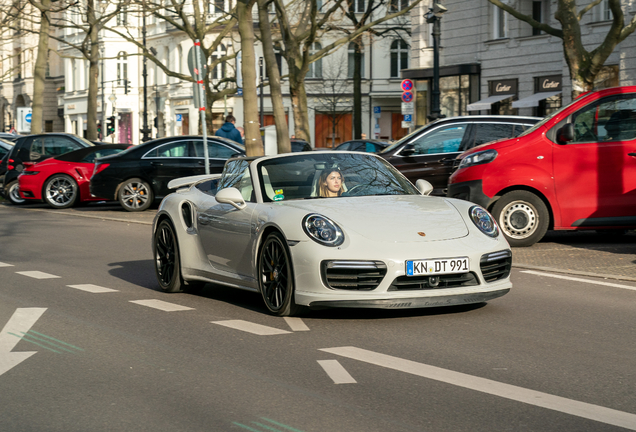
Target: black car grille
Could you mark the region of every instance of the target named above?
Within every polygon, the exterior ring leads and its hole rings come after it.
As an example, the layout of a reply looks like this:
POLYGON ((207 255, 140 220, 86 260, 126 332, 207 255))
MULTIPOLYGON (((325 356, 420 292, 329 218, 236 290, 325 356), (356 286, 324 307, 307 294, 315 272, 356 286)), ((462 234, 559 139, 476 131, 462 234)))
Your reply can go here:
POLYGON ((474 273, 468 271, 467 273, 430 276, 398 276, 389 287, 388 291, 416 290, 439 289, 479 285, 478 280, 474 273))
POLYGON ((343 290, 373 290, 379 285, 386 274, 387 268, 383 262, 377 261, 323 261, 321 264, 321 274, 323 282, 328 288, 343 290))
POLYGON ((480 266, 482 274, 486 282, 493 282, 508 277, 511 271, 512 259, 512 255, 510 250, 505 250, 484 255, 480 258, 480 266))

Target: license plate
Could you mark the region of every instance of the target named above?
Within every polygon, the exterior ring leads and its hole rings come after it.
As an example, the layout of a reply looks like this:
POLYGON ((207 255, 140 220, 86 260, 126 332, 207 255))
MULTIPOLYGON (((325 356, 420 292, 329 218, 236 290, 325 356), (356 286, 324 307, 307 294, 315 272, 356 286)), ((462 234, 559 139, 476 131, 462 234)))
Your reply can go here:
POLYGON ((469 257, 460 257, 458 258, 452 258, 428 260, 418 260, 406 261, 406 272, 407 276, 429 275, 448 274, 465 273, 469 271, 469 257))

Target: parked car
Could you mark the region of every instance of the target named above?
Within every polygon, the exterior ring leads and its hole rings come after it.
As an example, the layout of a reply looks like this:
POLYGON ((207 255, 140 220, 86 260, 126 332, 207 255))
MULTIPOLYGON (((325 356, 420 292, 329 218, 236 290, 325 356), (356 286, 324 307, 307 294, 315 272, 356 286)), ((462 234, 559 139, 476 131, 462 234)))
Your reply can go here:
MULTIPOLYGON (((90 194, 119 202, 127 211, 143 211, 150 207, 155 199, 160 199, 169 193, 167 183, 175 178, 205 174, 205 166, 203 138, 199 136, 177 136, 153 140, 130 148, 116 155, 104 157, 96 161, 94 172, 90 182, 90 194)), ((214 136, 207 138, 210 168, 210 173, 221 173, 227 159, 239 155, 246 155, 244 146, 226 138, 214 136)))
POLYGON ((7 140, 3 138, 0 138, 0 185, 2 184, 5 172, 6 172, 8 155, 13 147, 14 146, 14 142, 7 140))
POLYGON ((297 152, 312 151, 312 147, 311 146, 307 141, 299 139, 296 139, 292 138, 291 140, 290 138, 291 147, 291 151, 293 152, 297 152))
POLYGON ((125 144, 104 144, 98 146, 82 148, 59 156, 50 158, 24 169, 18 178, 19 184, 19 193, 23 199, 37 201, 43 201, 54 208, 66 208, 71 207, 80 202, 105 200, 104 198, 92 196, 89 190, 89 182, 94 170, 95 159, 119 153, 130 146, 125 144))
POLYGON ((376 140, 366 139, 360 139, 356 140, 352 140, 344 142, 337 146, 334 150, 339 151, 356 151, 372 153, 378 153, 385 149, 390 145, 388 142, 376 140))
POLYGON ((325 151, 252 158, 238 158, 228 161, 222 175, 177 179, 170 183, 179 192, 168 195, 162 202, 153 223, 152 245, 156 275, 161 289, 170 292, 192 289, 207 282, 214 282, 261 293, 268 312, 280 316, 297 314, 304 307, 352 307, 396 309, 434 307, 484 302, 504 295, 510 290, 511 251, 490 215, 480 207, 465 201, 425 196, 433 187, 422 179, 417 188, 385 160, 373 154, 325 151), (337 186, 342 196, 330 198, 318 193, 322 179, 336 170, 344 181, 337 186), (391 220, 391 229, 378 229, 391 220))
POLYGON ((7 157, 7 164, 6 171, 3 182, 3 192, 6 198, 14 204, 21 204, 26 201, 19 193, 19 189, 18 176, 24 169, 51 157, 61 155, 82 148, 93 147, 94 143, 72 134, 62 133, 47 133, 22 136, 17 139, 13 148, 7 157))
POLYGON ((434 187, 433 195, 445 196, 449 177, 453 169, 453 160, 462 152, 484 143, 503 138, 508 138, 517 136, 541 120, 537 117, 529 117, 494 115, 482 115, 444 118, 428 124, 408 135, 378 154, 392 164, 410 180, 414 182, 418 179, 427 179, 434 187))
POLYGON ((567 230, 599 229, 622 230, 636 227, 636 86, 607 89, 588 93, 545 119, 517 138, 504 140, 475 148, 462 154, 458 170, 450 177, 448 195, 477 203, 490 210, 497 220, 504 234, 512 246, 529 246, 540 240, 548 229, 567 230))
POLYGON ((1 132, 3 133, 0 133, 0 138, 1 138, 8 141, 14 141, 23 135, 16 134, 10 133, 1 132))

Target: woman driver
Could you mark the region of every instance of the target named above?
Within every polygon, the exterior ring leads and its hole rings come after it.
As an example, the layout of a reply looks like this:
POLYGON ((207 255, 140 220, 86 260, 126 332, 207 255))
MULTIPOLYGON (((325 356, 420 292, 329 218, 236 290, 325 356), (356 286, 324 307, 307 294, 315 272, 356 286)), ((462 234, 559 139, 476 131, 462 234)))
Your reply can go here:
POLYGON ((343 190, 343 186, 344 178, 342 174, 339 170, 334 169, 330 171, 328 170, 324 171, 321 175, 319 179, 319 183, 320 187, 319 196, 322 197, 334 197, 341 196, 343 190))

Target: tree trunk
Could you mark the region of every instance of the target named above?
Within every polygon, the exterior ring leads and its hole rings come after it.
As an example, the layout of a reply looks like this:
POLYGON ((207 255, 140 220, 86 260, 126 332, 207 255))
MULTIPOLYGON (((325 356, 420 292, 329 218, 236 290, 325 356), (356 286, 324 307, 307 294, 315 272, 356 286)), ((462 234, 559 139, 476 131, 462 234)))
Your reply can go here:
POLYGON ((254 46, 255 42, 252 13, 255 0, 238 0, 237 5, 238 27, 241 40, 242 61, 243 99, 244 122, 246 150, 247 156, 260 156, 264 154, 264 149, 260 133, 259 118, 256 87, 256 67, 254 46))
POLYGON ((278 153, 287 153, 291 152, 291 148, 288 125, 286 120, 280 81, 280 75, 272 41, 270 22, 265 0, 258 0, 259 24, 261 34, 261 38, 266 65, 270 91, 270 98, 272 102, 276 132, 278 153))
POLYGON ((353 123, 354 139, 361 139, 362 129, 362 88, 361 90, 362 82, 362 57, 360 44, 357 42, 355 43, 354 60, 353 83, 353 123))
POLYGON ((33 74, 34 78, 33 91, 32 110, 31 133, 36 134, 42 133, 43 129, 43 103, 45 87, 45 78, 48 59, 49 29, 50 29, 49 14, 50 0, 42 0, 41 5, 41 19, 38 46, 38 51, 33 74))
POLYGON ((307 97, 305 87, 304 76, 298 73, 294 74, 290 71, 289 77, 290 83, 290 94, 292 103, 292 107, 294 116, 295 132, 296 137, 309 142, 310 140, 310 132, 308 116, 308 110, 307 97))
POLYGON ((89 25, 89 47, 90 51, 88 52, 89 68, 87 106, 87 140, 97 140, 97 103, 99 64, 100 55, 99 50, 99 42, 98 38, 99 28, 97 24, 97 19, 95 15, 94 0, 88 0, 87 5, 87 18, 89 25))

